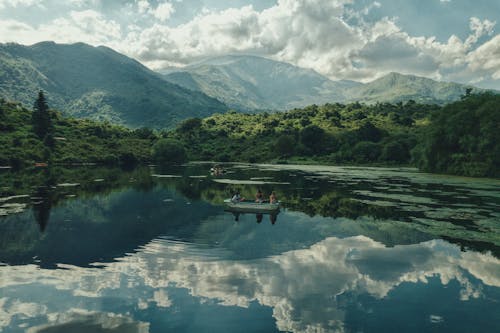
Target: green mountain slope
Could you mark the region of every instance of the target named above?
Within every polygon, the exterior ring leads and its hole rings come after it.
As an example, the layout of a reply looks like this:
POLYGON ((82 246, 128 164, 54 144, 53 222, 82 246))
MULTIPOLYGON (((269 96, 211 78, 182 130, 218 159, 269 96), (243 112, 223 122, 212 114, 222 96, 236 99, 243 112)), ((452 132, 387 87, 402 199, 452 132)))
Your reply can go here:
POLYGON ((431 79, 410 75, 404 75, 397 73, 391 73, 383 77, 363 85, 361 85, 345 91, 347 101, 357 101, 369 103, 384 102, 391 102, 391 103, 403 101, 414 100, 421 103, 431 103, 444 104, 459 100, 465 93, 467 88, 472 88, 474 92, 478 92, 482 89, 456 83, 435 81, 431 79))
POLYGON ((231 107, 241 110, 270 109, 285 110, 312 104, 322 104, 333 101, 343 100, 343 90, 355 83, 349 82, 334 82, 312 70, 300 68, 286 63, 255 56, 224 56, 206 60, 186 67, 181 70, 164 73, 164 78, 168 81, 196 91, 201 91, 210 96, 219 99, 231 107))
POLYGON ((162 80, 159 76, 136 61, 105 47, 94 47, 81 43, 69 45, 56 44, 51 42, 44 42, 29 46, 13 44, 0 44, 0 94, 11 100, 20 101, 29 108, 39 89, 46 90, 50 105, 68 115, 81 118, 89 118, 99 120, 106 120, 131 127, 147 126, 157 128, 172 127, 181 120, 190 117, 202 117, 226 110, 226 106, 217 100, 202 93, 186 89, 162 80))
MULTIPOLYGON (((162 75, 166 80, 195 91, 201 91, 210 96, 225 102, 230 107, 241 110, 269 109, 284 110, 314 104, 320 105, 326 103, 339 102, 343 103, 360 101, 366 103, 387 102, 392 103, 413 100, 417 102, 443 104, 459 100, 469 86, 455 83, 441 82, 421 77, 391 73, 377 80, 364 84, 353 81, 333 81, 313 71, 293 66, 289 64, 255 56, 224 56, 206 60, 180 69, 172 69, 162 75)), ((474 88, 474 93, 482 90, 474 88)))

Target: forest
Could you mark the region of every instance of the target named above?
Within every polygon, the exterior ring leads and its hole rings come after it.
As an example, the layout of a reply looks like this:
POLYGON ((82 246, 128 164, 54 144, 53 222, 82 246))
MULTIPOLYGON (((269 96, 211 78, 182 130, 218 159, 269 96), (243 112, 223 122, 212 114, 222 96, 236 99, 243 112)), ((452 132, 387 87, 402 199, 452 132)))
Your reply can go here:
POLYGON ((420 104, 411 100, 405 103, 380 103, 369 105, 363 103, 314 105, 284 112, 268 112, 249 114, 232 111, 203 118, 190 118, 181 122, 174 130, 153 130, 149 128, 131 129, 109 123, 63 117, 60 112, 50 109, 45 99, 40 104, 40 94, 32 110, 0 98, 0 165, 20 168, 40 163, 65 165, 87 163, 125 166, 149 163, 179 163, 198 160, 226 162, 315 163, 326 164, 402 166, 415 166, 424 171, 470 176, 500 177, 500 96, 490 93, 473 94, 469 92, 459 101, 444 106, 420 104))

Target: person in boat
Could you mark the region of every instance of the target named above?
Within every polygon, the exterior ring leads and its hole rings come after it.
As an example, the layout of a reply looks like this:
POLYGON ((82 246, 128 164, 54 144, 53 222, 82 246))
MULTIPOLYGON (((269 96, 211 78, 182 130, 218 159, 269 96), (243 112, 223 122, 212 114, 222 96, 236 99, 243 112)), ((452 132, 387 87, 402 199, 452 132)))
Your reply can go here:
POLYGON ((231 200, 233 203, 240 202, 244 200, 245 199, 241 197, 239 192, 235 192, 235 193, 231 199, 231 200))
POLYGON ((262 203, 264 200, 264 196, 261 190, 259 188, 255 196, 255 202, 258 203, 262 203))
POLYGON ((269 202, 272 204, 274 204, 278 202, 276 195, 274 191, 273 190, 269 198, 269 202))
POLYGON ((224 169, 219 165, 215 165, 212 169, 214 174, 217 175, 222 175, 224 173, 224 169))

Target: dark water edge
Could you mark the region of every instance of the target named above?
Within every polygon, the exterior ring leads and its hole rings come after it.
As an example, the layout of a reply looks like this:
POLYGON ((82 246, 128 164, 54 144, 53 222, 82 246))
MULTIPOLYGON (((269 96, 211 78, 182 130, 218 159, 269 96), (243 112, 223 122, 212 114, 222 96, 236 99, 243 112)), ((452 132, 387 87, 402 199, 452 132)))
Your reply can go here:
POLYGON ((0 243, 0 328, 10 332, 76 332, 85 331, 110 332, 217 331, 333 331, 357 332, 406 331, 494 332, 500 298, 500 181, 489 179, 476 179, 425 174, 409 168, 387 168, 228 164, 224 175, 210 175, 210 164, 190 164, 185 166, 145 167, 129 170, 97 167, 44 169, 20 172, 0 171, 0 243), (258 188, 267 194, 274 190, 283 204, 279 215, 233 214, 224 210, 223 200, 236 190, 251 199, 258 188))

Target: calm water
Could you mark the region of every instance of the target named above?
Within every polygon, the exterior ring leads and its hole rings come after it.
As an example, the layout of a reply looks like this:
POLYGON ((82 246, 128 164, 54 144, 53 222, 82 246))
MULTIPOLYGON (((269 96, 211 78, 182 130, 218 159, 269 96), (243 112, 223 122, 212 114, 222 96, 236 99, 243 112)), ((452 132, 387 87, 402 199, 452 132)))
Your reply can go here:
POLYGON ((217 177, 209 175, 210 165, 198 164, 164 169, 151 167, 128 171, 92 167, 15 172, 6 170, 0 172, 0 332, 7 332, 279 332, 500 332, 500 180, 440 176, 418 173, 411 169, 360 168, 311 166, 227 165, 228 173, 217 177), (283 207, 277 216, 232 213, 224 210, 222 201, 238 188, 245 197, 253 197, 258 187, 267 194, 275 190, 283 207))

